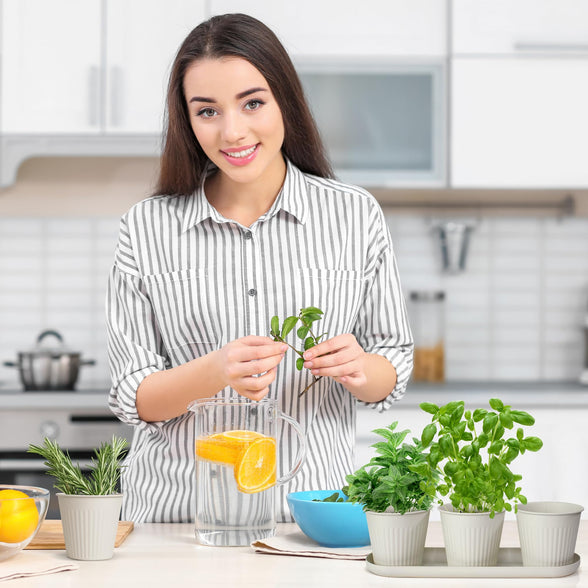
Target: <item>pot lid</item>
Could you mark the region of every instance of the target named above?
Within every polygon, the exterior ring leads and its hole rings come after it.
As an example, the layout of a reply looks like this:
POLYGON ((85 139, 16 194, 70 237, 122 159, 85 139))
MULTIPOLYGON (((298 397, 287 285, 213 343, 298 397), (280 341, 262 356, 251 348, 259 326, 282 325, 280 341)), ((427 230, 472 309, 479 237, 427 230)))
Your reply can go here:
POLYGON ((36 343, 34 347, 27 351, 27 353, 42 354, 58 354, 71 353, 71 350, 68 349, 64 342, 63 336, 57 331, 52 329, 48 329, 43 331, 38 335, 36 343))

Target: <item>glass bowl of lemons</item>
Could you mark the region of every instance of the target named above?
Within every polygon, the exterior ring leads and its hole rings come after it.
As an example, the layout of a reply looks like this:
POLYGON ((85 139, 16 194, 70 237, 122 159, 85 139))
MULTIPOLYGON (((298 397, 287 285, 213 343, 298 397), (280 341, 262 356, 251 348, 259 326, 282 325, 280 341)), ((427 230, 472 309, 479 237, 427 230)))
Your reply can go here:
POLYGON ((15 485, 0 485, 0 561, 10 558, 26 547, 37 533, 46 515, 50 497, 49 490, 39 487, 15 485))

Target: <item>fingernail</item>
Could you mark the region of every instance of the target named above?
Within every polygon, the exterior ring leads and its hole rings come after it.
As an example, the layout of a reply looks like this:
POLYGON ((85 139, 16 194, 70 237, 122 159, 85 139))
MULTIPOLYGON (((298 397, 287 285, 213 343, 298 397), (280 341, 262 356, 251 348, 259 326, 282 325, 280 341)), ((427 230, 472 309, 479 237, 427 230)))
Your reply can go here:
POLYGON ((310 359, 311 359, 311 354, 307 351, 303 353, 303 358, 307 360, 310 359))
POLYGON ((312 366, 312 362, 308 361, 306 361, 305 363, 304 361, 303 367, 307 369, 311 368, 312 366))

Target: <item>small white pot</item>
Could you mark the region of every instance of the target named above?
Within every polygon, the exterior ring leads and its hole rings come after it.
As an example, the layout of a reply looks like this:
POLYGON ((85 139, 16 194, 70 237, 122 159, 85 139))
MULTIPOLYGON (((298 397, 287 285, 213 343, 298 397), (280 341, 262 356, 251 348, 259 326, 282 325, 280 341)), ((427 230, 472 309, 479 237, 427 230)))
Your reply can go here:
POLYGON ((374 564, 388 566, 402 566, 421 565, 423 556, 430 511, 418 510, 402 514, 391 512, 377 513, 379 512, 366 511, 366 516, 370 538, 374 564))
POLYGON ((523 566, 561 566, 570 564, 573 559, 581 515, 583 507, 577 504, 561 502, 531 502, 525 505, 519 504, 517 511, 517 523, 521 548, 523 566))
POLYGON ((439 507, 448 566, 496 566, 504 519, 504 511, 497 513, 491 519, 488 513, 463 513, 455 510, 451 504, 445 504, 439 507))
POLYGON ((67 557, 72 559, 81 560, 104 560, 112 558, 122 503, 122 494, 108 495, 73 495, 57 493, 62 523, 67 557))

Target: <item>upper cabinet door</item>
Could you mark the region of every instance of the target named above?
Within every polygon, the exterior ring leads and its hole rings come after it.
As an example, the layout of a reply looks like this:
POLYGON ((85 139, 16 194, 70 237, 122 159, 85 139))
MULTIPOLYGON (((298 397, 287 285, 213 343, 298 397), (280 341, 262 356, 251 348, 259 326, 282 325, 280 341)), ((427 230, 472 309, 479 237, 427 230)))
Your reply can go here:
POLYGON ((451 118, 451 185, 458 188, 469 187, 498 188, 575 188, 588 186, 588 150, 586 142, 588 135, 588 58, 524 58, 519 59, 489 58, 483 59, 459 58, 453 59, 451 118))
POLYGON ((343 55, 366 56, 444 56, 446 52, 446 0, 365 0, 358 2, 342 2, 338 0, 303 0, 279 2, 275 0, 251 0, 244 5, 241 0, 209 0, 211 14, 221 14, 235 12, 245 12, 261 20, 273 30, 283 43, 292 57, 343 55))
POLYGON ((455 55, 480 54, 503 54, 532 52, 553 53, 588 52, 588 2, 584 0, 452 0, 452 50, 455 55))
POLYGON ((105 74, 106 81, 105 102, 105 130, 109 133, 161 133, 163 126, 165 98, 171 65, 181 43, 190 31, 205 19, 204 1, 185 0, 109 0, 107 4, 107 34, 105 74))
POLYGON ((92 134, 98 132, 100 121, 100 71, 101 61, 100 38, 101 7, 100 0, 86 0, 79 2, 68 0, 4 0, 2 6, 2 67, 1 102, 2 120, 1 129, 3 133, 40 133, 63 132, 92 134))

